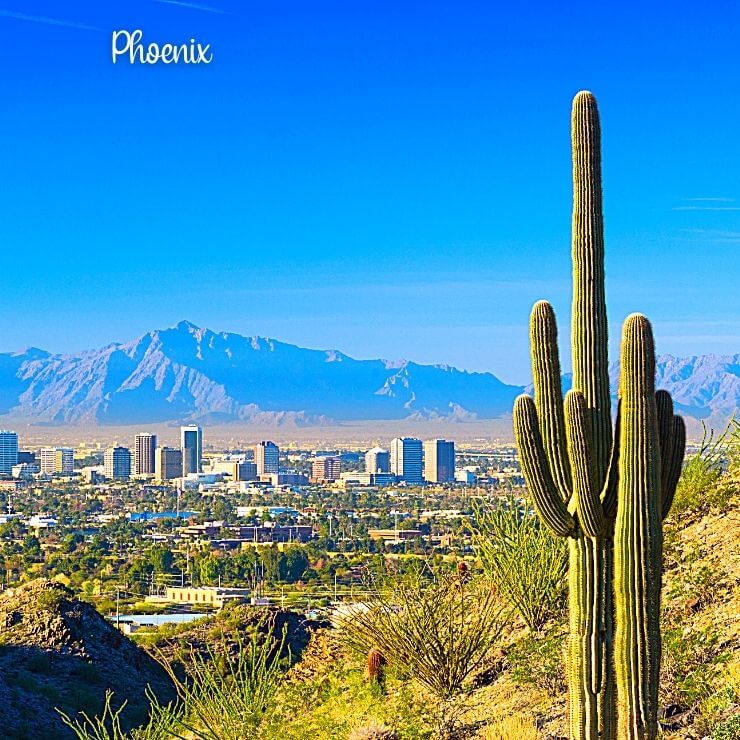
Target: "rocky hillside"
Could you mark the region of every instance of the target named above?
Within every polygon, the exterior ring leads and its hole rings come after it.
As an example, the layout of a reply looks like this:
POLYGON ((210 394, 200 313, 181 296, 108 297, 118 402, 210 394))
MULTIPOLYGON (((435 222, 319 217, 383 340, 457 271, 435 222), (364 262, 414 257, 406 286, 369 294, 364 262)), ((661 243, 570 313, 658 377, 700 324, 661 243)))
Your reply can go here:
POLYGON ((0 596, 0 704, 2 708, 2 738, 26 739, 74 737, 72 732, 63 724, 55 706, 70 715, 83 711, 93 715, 101 711, 107 690, 113 690, 116 697, 125 697, 129 702, 123 714, 124 726, 140 724, 149 710, 144 691, 149 684, 163 702, 174 697, 173 688, 164 670, 148 653, 134 644, 111 625, 90 605, 73 598, 72 593, 62 585, 51 581, 39 580, 2 592, 0 596))

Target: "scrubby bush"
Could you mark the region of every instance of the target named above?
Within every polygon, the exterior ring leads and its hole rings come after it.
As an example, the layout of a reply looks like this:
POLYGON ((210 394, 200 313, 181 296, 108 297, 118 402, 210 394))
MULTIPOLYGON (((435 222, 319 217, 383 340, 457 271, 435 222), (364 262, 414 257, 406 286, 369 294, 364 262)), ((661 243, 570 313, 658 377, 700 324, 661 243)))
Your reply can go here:
POLYGON ((272 630, 261 631, 256 628, 247 642, 238 642, 234 656, 223 650, 206 649, 205 653, 191 651, 187 661, 188 677, 182 680, 168 663, 162 662, 178 692, 178 702, 174 705, 161 706, 153 695, 149 696, 153 708, 148 724, 127 735, 121 728, 121 715, 126 703, 115 709, 109 692, 102 715, 93 717, 81 712, 81 719, 73 719, 60 712, 63 720, 81 740, 122 740, 127 737, 137 740, 163 740, 167 738, 180 738, 184 740, 240 740, 253 734, 265 714, 272 707, 282 674, 282 660, 286 639, 285 630, 280 641, 272 636, 272 630))
POLYGON ((461 699, 473 689, 472 678, 482 667, 491 654, 509 620, 509 614, 487 580, 481 577, 471 578, 466 574, 437 571, 428 568, 377 578, 367 601, 353 610, 341 623, 346 643, 362 655, 372 648, 380 649, 391 668, 421 684, 436 698, 439 704, 439 737, 449 733, 464 705, 461 699))
POLYGON ((509 496, 495 508, 489 510, 477 509, 473 532, 474 543, 485 569, 503 596, 511 602, 530 630, 539 631, 548 621, 561 614, 565 592, 565 576, 567 569, 567 546, 565 538, 553 536, 532 512, 527 500, 509 496))
POLYGON ((723 471, 726 464, 734 469, 738 464, 737 458, 738 430, 737 422, 733 419, 725 430, 719 434, 703 425, 704 431, 701 445, 697 453, 689 457, 685 463, 676 491, 670 515, 675 519, 687 511, 700 511, 715 506, 723 506, 733 494, 734 489, 731 480, 723 480, 723 471))
POLYGON ((566 689, 565 670, 563 656, 566 633, 558 627, 546 633, 524 635, 509 650, 506 657, 513 681, 521 685, 533 685, 553 696, 561 695, 566 689))

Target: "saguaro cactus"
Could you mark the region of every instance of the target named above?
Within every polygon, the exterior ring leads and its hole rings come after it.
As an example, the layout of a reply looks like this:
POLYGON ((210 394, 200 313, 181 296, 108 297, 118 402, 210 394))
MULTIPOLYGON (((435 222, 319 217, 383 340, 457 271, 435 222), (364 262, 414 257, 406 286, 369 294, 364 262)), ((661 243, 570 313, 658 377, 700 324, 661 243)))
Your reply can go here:
MULTIPOLYGON (((571 119, 573 170, 572 260, 573 264, 572 341, 573 386, 563 403, 555 317, 549 302, 536 303, 529 320, 535 399, 522 395, 515 401, 513 421, 524 476, 541 519, 555 534, 569 538, 569 603, 570 625, 567 661, 569 692, 570 736, 575 740, 615 738, 617 730, 614 689, 613 618, 614 532, 620 471, 635 462, 619 460, 633 449, 636 419, 632 411, 622 424, 621 401, 617 409, 616 427, 612 430, 608 364, 608 344, 604 281, 604 257, 600 154, 600 129, 596 101, 589 92, 581 92, 574 98, 571 119)), ((663 507, 669 507, 680 468, 683 444, 667 393, 652 394, 655 421, 665 433, 665 441, 655 431, 656 455, 651 466, 664 476, 663 507)), ((660 551, 651 545, 642 557, 652 562, 653 573, 659 572, 660 551)), ((625 616, 624 652, 634 651, 625 616)), ((619 541, 626 551, 638 546, 627 537, 619 541)), ((655 371, 653 367, 640 367, 641 376, 655 371)), ((621 371, 632 374, 638 371, 631 366, 621 371)), ((630 711, 634 703, 625 703, 625 711, 630 711)), ((658 685, 651 675, 646 679, 658 685)), ((631 690, 626 685, 619 692, 631 690)))
POLYGON ((589 92, 581 92, 574 98, 571 122, 573 166, 572 262, 573 266, 572 341, 573 388, 563 402, 555 317, 551 305, 543 300, 535 305, 529 322, 535 397, 521 396, 515 402, 513 420, 523 472, 539 515, 555 534, 569 537, 569 602, 570 628, 567 657, 571 738, 578 740, 615 737, 614 685, 612 665, 612 539, 616 475, 609 475, 612 452, 612 433, 608 367, 608 346, 603 263, 603 227, 601 205, 600 129, 596 101, 589 92))
POLYGON ((656 738, 658 733, 657 716, 661 650, 660 621, 661 566, 662 560, 662 518, 668 513, 678 477, 685 444, 685 430, 682 418, 673 415, 671 396, 664 391, 654 392, 655 358, 652 332, 648 320, 640 314, 633 314, 624 322, 621 351, 620 395, 622 416, 617 513, 615 532, 615 583, 616 607, 615 661, 618 686, 618 725, 620 738, 631 739, 656 738))

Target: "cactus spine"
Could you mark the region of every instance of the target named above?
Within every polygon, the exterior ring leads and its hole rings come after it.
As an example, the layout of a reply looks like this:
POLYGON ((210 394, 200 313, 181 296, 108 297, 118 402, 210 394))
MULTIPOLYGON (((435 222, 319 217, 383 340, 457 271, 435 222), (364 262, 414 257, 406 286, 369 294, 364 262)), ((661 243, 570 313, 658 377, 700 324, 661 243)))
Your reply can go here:
POLYGON ((603 263, 604 252, 601 201, 600 132, 596 101, 589 92, 581 92, 574 98, 571 122, 573 165, 573 229, 572 248, 573 270, 572 338, 573 387, 563 403, 555 317, 551 305, 543 300, 535 304, 529 321, 535 397, 519 396, 514 407, 514 426, 523 472, 539 515, 555 534, 569 538, 569 603, 570 625, 567 656, 569 694, 570 736, 575 740, 615 738, 615 706, 612 652, 612 595, 614 492, 616 458, 613 452, 608 366, 608 346, 603 263))
POLYGON ((681 418, 674 415, 669 393, 654 390, 655 362, 653 337, 649 321, 641 314, 633 314, 624 322, 621 350, 620 394, 623 425, 620 436, 621 457, 619 467, 618 502, 615 536, 615 584, 616 606, 615 662, 619 692, 618 722, 620 738, 640 740, 656 738, 658 733, 657 714, 661 651, 660 610, 662 547, 662 519, 668 512, 678 478, 685 444, 685 428, 681 418))

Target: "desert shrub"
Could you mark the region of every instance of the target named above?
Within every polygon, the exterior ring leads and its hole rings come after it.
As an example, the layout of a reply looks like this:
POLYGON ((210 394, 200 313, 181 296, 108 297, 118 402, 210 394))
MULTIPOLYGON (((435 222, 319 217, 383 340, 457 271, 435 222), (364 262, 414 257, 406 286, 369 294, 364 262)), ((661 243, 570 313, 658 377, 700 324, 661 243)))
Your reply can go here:
POLYGON ((566 691, 565 669, 563 656, 566 633, 558 627, 548 632, 537 634, 526 634, 511 647, 507 654, 507 662, 511 670, 511 677, 514 682, 521 685, 533 685, 553 696, 558 696, 566 691))
POLYGON ((740 476, 740 422, 737 418, 733 417, 728 427, 727 444, 727 450, 728 468, 731 474, 735 476, 740 476))
POLYGON ((92 662, 88 662, 80 660, 76 664, 71 673, 82 682, 86 684, 97 684, 100 680, 100 672, 98 666, 92 662))
POLYGON ((99 716, 91 717, 85 712, 80 713, 81 719, 72 719, 58 709, 62 720, 72 731, 79 740, 165 740, 177 736, 171 732, 175 723, 176 715, 168 708, 163 708, 159 706, 153 696, 149 696, 153 705, 152 713, 146 726, 127 732, 123 729, 121 717, 127 705, 125 701, 116 709, 113 705, 113 691, 107 691, 103 711, 99 716))
POLYGON ((380 650, 392 668, 426 688, 438 701, 438 725, 439 737, 449 733, 464 705, 461 699, 472 691, 472 679, 490 655, 510 617, 486 578, 470 578, 468 574, 434 571, 429 568, 419 568, 401 574, 387 575, 374 581, 369 598, 341 622, 346 644, 362 656, 373 647, 380 650))
POLYGON ((36 609, 40 611, 56 611, 65 597, 65 595, 59 588, 48 588, 39 592, 35 603, 36 609))
POLYGON ((49 671, 51 664, 51 658, 50 653, 39 651, 32 654, 26 661, 26 668, 30 671, 36 673, 45 674, 49 671))
POLYGON ((188 657, 188 678, 182 681, 168 663, 163 664, 176 688, 179 700, 177 705, 161 706, 153 695, 149 695, 152 711, 148 723, 126 735, 121 728, 121 715, 126 703, 117 709, 113 709, 111 693, 107 695, 103 714, 91 718, 87 713, 81 713, 81 719, 72 719, 60 712, 63 720, 75 733, 80 740, 121 740, 127 736, 136 740, 158 740, 166 738, 179 738, 183 740, 239 740, 252 735, 264 715, 271 707, 282 676, 281 655, 285 647, 286 635, 284 630, 281 640, 273 637, 271 630, 268 637, 256 630, 247 642, 238 641, 235 655, 228 655, 225 648, 219 651, 209 647, 204 653, 193 651, 188 657))
POLYGON ((176 687, 184 712, 177 720, 178 729, 185 735, 175 733, 174 737, 193 738, 200 740, 240 740, 256 728, 264 715, 272 705, 282 677, 281 655, 285 648, 286 634, 285 629, 280 640, 273 637, 271 628, 266 635, 255 629, 246 643, 238 642, 238 648, 235 656, 228 655, 226 649, 215 651, 209 647, 205 654, 194 652, 188 664, 189 681, 180 681, 170 666, 165 665, 176 687))
POLYGON ((473 537, 484 568, 503 596, 511 602, 530 630, 539 631, 548 621, 561 614, 565 590, 565 576, 567 568, 567 546, 565 538, 554 537, 532 512, 527 500, 518 500, 510 495, 495 508, 488 510, 479 509, 476 513, 473 537))
POLYGON ((728 455, 735 455, 735 447, 737 430, 734 418, 722 433, 716 434, 714 430, 709 430, 703 425, 704 432, 701 445, 698 452, 687 459, 684 465, 675 495, 671 513, 674 518, 687 511, 699 511, 714 506, 723 506, 732 494, 731 486, 722 481, 725 460, 728 455))
POLYGON ((740 713, 720 723, 713 729, 711 736, 711 740, 740 740, 740 713))
POLYGON ((679 626, 669 626, 663 630, 663 654, 661 666, 661 700, 664 705, 675 704, 687 708, 694 708, 711 697, 724 686, 724 665, 727 657, 721 650, 719 633, 710 627, 699 629, 679 626))
POLYGON ((373 648, 379 649, 390 665, 409 673, 434 694, 445 699, 462 692, 466 681, 478 670, 498 640, 507 621, 507 614, 487 581, 480 579, 469 579, 456 573, 426 572, 421 570, 378 579, 363 609, 357 608, 342 623, 347 643, 363 654, 373 648))

